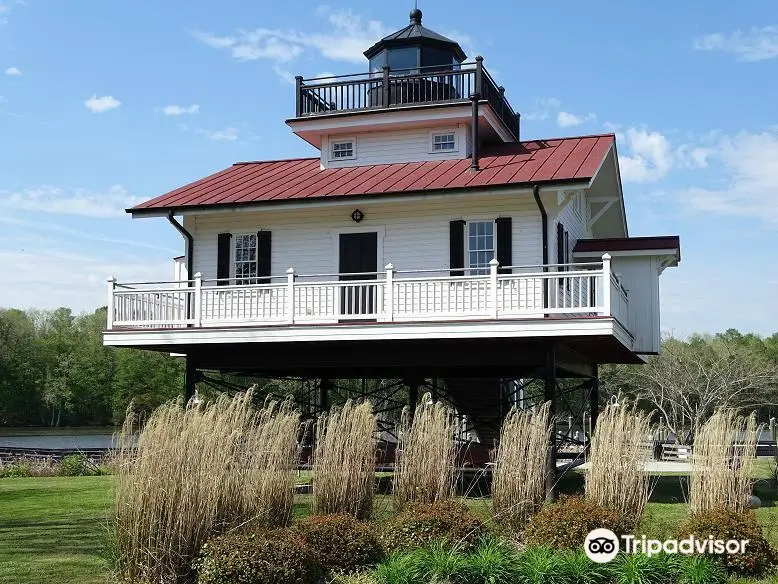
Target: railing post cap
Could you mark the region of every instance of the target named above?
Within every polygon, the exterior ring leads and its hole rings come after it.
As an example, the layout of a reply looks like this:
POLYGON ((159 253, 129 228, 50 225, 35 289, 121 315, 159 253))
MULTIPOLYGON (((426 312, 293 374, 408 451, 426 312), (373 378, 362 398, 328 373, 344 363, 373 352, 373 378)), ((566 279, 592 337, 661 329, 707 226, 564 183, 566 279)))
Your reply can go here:
POLYGON ((612 259, 612 257, 609 253, 605 253, 602 257, 602 258, 604 261, 608 261, 612 259))
POLYGON ((296 75, 295 78, 297 80, 303 81, 301 80, 303 80, 303 76, 301 75, 296 75))
POLYGON ((287 274, 294 274, 295 272, 294 268, 293 267, 289 267, 286 271, 287 274))
POLYGON ((493 258, 489 263, 490 266, 499 266, 499 261, 495 258, 493 258))
POLYGON ((202 274, 201 272, 197 272, 194 274, 194 278, 196 279, 200 279, 202 278, 202 274))
POLYGON ((386 70, 390 69, 390 66, 387 64, 385 64, 382 66, 382 70, 386 70))
POLYGON ((385 269, 386 270, 394 270, 394 267, 392 263, 390 262, 386 264, 385 269))
POLYGON ((481 62, 484 60, 484 57, 480 55, 479 55, 475 57, 475 59, 476 61, 481 62))
POLYGON ((107 279, 107 282, 111 283, 115 283, 117 282, 117 278, 114 276, 112 276, 107 279))

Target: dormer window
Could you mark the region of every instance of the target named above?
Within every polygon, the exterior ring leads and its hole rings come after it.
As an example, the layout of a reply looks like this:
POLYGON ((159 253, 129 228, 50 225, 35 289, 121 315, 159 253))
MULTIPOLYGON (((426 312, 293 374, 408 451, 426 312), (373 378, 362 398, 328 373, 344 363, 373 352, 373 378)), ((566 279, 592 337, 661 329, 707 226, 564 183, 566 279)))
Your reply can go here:
POLYGON ((435 132, 431 133, 430 153, 447 152, 452 152, 457 150, 456 132, 452 131, 447 131, 445 132, 435 132))
POLYGON ((339 139, 331 142, 331 153, 330 160, 347 160, 356 158, 356 138, 349 138, 347 139, 339 139))

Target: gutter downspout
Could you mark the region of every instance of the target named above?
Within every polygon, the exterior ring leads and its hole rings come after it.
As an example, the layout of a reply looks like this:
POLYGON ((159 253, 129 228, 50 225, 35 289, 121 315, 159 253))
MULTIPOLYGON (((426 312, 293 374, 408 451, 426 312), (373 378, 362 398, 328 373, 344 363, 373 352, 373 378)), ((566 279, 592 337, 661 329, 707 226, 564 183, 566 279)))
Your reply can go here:
POLYGON ((194 276, 193 271, 193 237, 191 233, 184 228, 182 224, 175 219, 173 211, 172 210, 168 212, 167 219, 186 240, 187 275, 187 279, 191 280, 194 276))
MULTIPOLYGON (((539 185, 535 184, 533 186, 533 195, 541 215, 542 229, 542 268, 543 272, 548 272, 548 216, 540 197, 539 189, 539 185)), ((548 306, 548 280, 544 278, 544 306, 548 306)))

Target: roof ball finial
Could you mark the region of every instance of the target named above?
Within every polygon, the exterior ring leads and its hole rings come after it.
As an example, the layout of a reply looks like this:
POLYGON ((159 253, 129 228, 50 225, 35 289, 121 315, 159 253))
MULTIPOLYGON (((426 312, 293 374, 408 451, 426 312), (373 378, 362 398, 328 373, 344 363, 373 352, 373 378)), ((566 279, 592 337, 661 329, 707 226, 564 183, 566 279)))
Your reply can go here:
POLYGON ((422 20, 422 11, 416 7, 410 12, 410 20, 411 24, 416 24, 420 25, 422 20))

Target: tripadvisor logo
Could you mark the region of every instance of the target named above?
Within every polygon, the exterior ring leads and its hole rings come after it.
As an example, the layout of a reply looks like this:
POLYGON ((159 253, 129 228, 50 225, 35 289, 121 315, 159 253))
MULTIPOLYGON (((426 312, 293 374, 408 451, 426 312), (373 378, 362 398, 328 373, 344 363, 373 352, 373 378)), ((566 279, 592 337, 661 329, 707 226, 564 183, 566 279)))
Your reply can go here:
POLYGON ((639 538, 633 535, 624 535, 619 538, 615 533, 607 529, 595 529, 588 534, 584 543, 584 551, 588 558, 596 563, 606 563, 612 561, 617 555, 621 549, 626 553, 643 553, 650 557, 663 552, 669 554, 728 554, 732 555, 744 553, 750 540, 726 540, 716 539, 712 536, 705 538, 697 538, 693 536, 679 540, 675 539, 662 540, 648 539, 644 536, 639 538))

